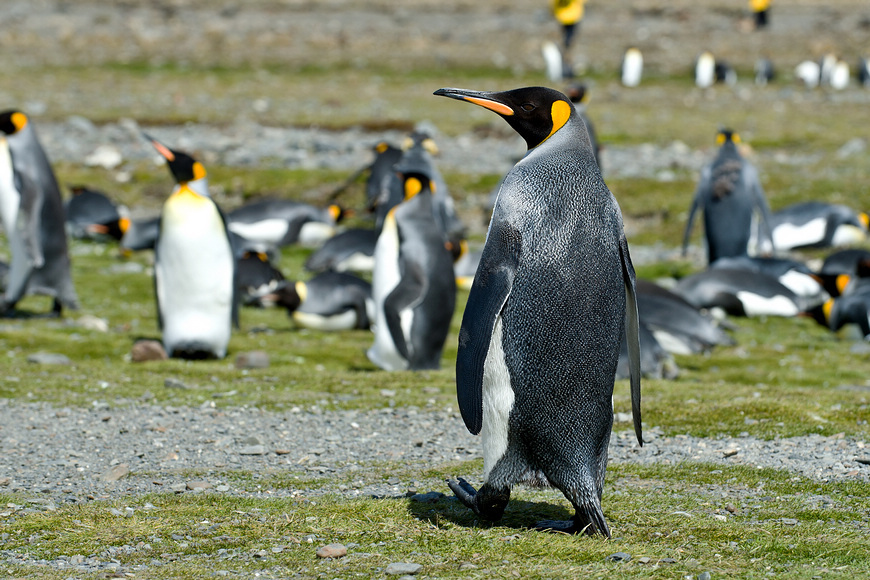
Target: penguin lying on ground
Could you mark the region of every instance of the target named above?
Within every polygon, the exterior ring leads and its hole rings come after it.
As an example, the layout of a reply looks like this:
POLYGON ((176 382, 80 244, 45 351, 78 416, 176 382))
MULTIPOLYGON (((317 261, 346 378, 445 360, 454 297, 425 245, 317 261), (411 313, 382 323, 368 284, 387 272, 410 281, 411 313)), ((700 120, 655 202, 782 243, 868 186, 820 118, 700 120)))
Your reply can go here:
POLYGON ((55 175, 33 127, 26 115, 19 111, 10 110, 0 113, 0 215, 10 247, 11 261, 6 289, 0 301, 0 316, 11 313, 19 301, 27 294, 47 295, 54 298, 52 314, 60 316, 63 308, 77 309, 79 305, 71 276, 62 200, 55 175))
POLYGON ((366 281, 354 275, 342 272, 326 271, 305 282, 296 282, 296 288, 303 302, 292 314, 293 320, 298 326, 320 330, 337 330, 368 329, 375 315, 375 308, 372 298, 372 286, 366 281))
MULTIPOLYGON (((867 237, 870 215, 856 211, 844 205, 813 201, 794 204, 773 212, 770 219, 773 243, 777 251, 810 248, 841 247, 863 242, 867 237)), ((769 248, 762 243, 761 250, 765 251, 769 248)))
POLYGON ((834 252, 825 258, 819 272, 820 275, 834 275, 845 274, 858 277, 870 277, 870 251, 858 248, 852 248, 834 252))
MULTIPOLYGON (((641 320, 639 327, 639 335, 641 358, 640 366, 642 377, 656 379, 675 379, 679 374, 679 368, 670 352, 666 350, 653 333, 641 320)), ((627 344, 624 334, 620 346, 620 351, 616 374, 616 379, 630 379, 629 357, 627 344)))
MULTIPOLYGON (((691 304, 679 295, 647 280, 637 280, 637 293, 638 311, 641 322, 650 330, 662 348, 673 354, 692 354, 709 352, 713 347, 720 345, 733 345, 735 341, 710 317, 701 313, 697 307, 691 304)), ((640 348, 643 354, 643 342, 640 348)))
POLYGON ((295 284, 287 281, 282 273, 269 261, 269 256, 263 253, 245 252, 236 260, 236 291, 242 305, 264 308, 279 306, 285 308, 292 313, 299 305, 301 300, 297 292, 295 284))
POLYGON ((796 316, 813 303, 794 293, 773 277, 759 272, 750 273, 744 270, 720 268, 714 268, 682 278, 673 290, 697 308, 722 308, 726 313, 738 316, 796 316))
POLYGON ((326 208, 319 208, 303 202, 281 199, 268 199, 244 205, 226 214, 229 230, 247 241, 245 249, 256 251, 265 251, 296 243, 307 245, 320 245, 325 240, 335 234, 335 226, 342 218, 343 212, 339 206, 331 205, 326 208))
POLYGON ((721 268, 737 270, 744 270, 751 273, 762 273, 773 277, 796 294, 812 302, 821 302, 828 298, 825 292, 824 284, 819 275, 815 273, 805 264, 799 261, 786 258, 778 258, 747 256, 723 257, 709 266, 713 268, 721 268))
POLYGON ((807 310, 804 315, 809 316, 833 332, 837 332, 847 325, 856 325, 865 340, 870 340, 870 286, 865 285, 862 289, 837 297, 832 298, 821 304, 807 310))
POLYGON ((403 176, 407 200, 390 210, 377 242, 373 275, 372 295, 375 306, 374 344, 367 351, 368 358, 384 370, 415 370, 439 368, 441 355, 455 307, 456 291, 452 256, 445 247, 443 231, 436 222, 433 183, 427 171, 430 166, 421 155, 405 156, 396 168, 403 176))
POLYGON ((104 193, 82 186, 71 187, 72 195, 65 204, 65 218, 68 232, 73 238, 99 240, 108 238, 116 240, 120 240, 128 228, 130 222, 129 218, 122 216, 117 205, 108 198, 104 193))
POLYGON ((753 214, 756 209, 760 214, 762 232, 770 239, 770 214, 757 171, 753 165, 743 158, 737 150, 738 136, 731 130, 721 129, 717 137, 720 148, 716 158, 702 170, 698 186, 694 195, 683 238, 683 255, 685 255, 697 210, 704 212, 704 232, 708 253, 708 263, 712 263, 723 257, 746 255, 752 234, 753 214))
POLYGON ((506 176, 499 191, 485 245, 460 328, 456 375, 459 406, 469 432, 483 436, 485 482, 478 491, 463 479, 447 481, 459 500, 483 519, 500 520, 515 483, 550 484, 561 490, 577 511, 568 522, 541 522, 539 528, 610 536, 601 506, 608 445, 613 419, 612 395, 622 335, 627 334, 634 424, 638 442, 642 445, 640 407, 640 350, 634 275, 618 204, 602 180, 585 125, 566 96, 549 88, 533 87, 500 92, 482 92, 448 88, 434 94, 474 103, 501 115, 527 142, 529 151, 506 176))
POLYGON ((135 251, 153 249, 158 235, 160 218, 159 215, 154 217, 139 219, 131 219, 124 234, 120 240, 120 246, 123 251, 135 251))
POLYGON ((225 219, 217 204, 209 197, 205 167, 187 154, 172 150, 147 135, 145 136, 165 159, 177 184, 163 206, 155 248, 154 276, 159 320, 165 350, 170 357, 190 359, 221 358, 225 356, 233 325, 238 326, 238 306, 235 278, 235 257, 225 219))

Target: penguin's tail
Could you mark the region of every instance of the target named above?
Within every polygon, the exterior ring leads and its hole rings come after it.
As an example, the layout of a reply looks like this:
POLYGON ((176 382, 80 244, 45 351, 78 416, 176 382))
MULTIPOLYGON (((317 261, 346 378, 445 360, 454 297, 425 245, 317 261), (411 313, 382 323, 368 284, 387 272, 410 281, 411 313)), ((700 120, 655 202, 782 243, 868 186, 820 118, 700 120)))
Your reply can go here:
POLYGON ((611 535, 609 528, 604 517, 600 502, 595 501, 577 507, 574 518, 576 530, 591 536, 599 533, 609 539, 611 535))

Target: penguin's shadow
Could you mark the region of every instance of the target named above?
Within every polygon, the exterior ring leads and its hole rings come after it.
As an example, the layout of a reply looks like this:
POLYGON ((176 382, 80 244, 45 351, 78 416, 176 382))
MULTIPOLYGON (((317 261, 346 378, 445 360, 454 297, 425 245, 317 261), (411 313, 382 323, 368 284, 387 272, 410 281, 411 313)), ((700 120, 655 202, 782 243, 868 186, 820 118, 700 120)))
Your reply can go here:
POLYGON ((62 320, 64 317, 60 314, 54 311, 46 311, 39 312, 28 310, 15 308, 4 312, 0 315, 0 319, 15 320, 42 319, 49 319, 62 320))
POLYGON ((570 520, 574 514, 567 507, 547 502, 538 502, 516 499, 510 501, 501 519, 495 522, 483 520, 464 505, 455 496, 446 494, 436 500, 418 501, 408 498, 408 514, 421 521, 441 528, 445 521, 466 528, 478 528, 487 529, 495 527, 501 527, 519 530, 533 530, 537 523, 546 520, 570 520))

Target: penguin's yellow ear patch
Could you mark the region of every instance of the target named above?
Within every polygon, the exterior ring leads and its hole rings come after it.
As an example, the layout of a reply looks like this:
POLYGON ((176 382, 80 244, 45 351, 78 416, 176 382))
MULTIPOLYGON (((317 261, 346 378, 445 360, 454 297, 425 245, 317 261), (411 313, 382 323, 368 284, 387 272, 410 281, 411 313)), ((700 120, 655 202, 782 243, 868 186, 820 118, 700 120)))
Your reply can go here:
POLYGON ((551 116, 553 124, 553 127, 548 136, 548 138, 561 128, 568 120, 571 114, 573 108, 572 105, 562 100, 556 100, 551 107, 551 116))
POLYGON ((295 284, 295 288, 298 295, 301 301, 301 302, 305 302, 307 297, 308 291, 307 287, 305 283, 301 281, 297 281, 295 284))
POLYGON ((18 131, 22 130, 26 126, 28 122, 27 116, 23 113, 19 112, 16 112, 11 115, 11 121, 18 131))
POLYGON ((338 221, 342 214, 342 210, 340 206, 334 204, 327 207, 330 215, 334 221, 338 221))
POLYGON ((836 277, 835 282, 836 287, 839 293, 843 294, 851 279, 849 275, 845 274, 841 274, 836 277))
POLYGON ((867 213, 861 212, 858 216, 859 220, 863 225, 865 229, 866 229, 870 228, 870 217, 867 213))
POLYGON ((723 133, 719 133, 716 138, 716 142, 717 146, 722 146, 725 142, 726 141, 726 137, 723 133))
POLYGON ((414 177, 412 177, 405 180, 405 200, 408 200, 419 194, 422 189, 422 184, 420 180, 414 177))
POLYGON ((733 134, 732 135, 732 140, 735 144, 739 144, 741 143, 741 139, 739 135, 735 133, 733 134))
POLYGON ((206 171, 204 166, 199 162, 195 162, 193 166, 193 171, 194 179, 197 180, 206 177, 206 171))
POLYGON ((381 154, 385 152, 388 148, 388 144, 385 142, 381 142, 376 145, 375 150, 379 153, 381 154))
POLYGON ((834 299, 829 299, 823 304, 822 308, 824 315, 826 321, 830 321, 831 313, 834 303, 834 299))

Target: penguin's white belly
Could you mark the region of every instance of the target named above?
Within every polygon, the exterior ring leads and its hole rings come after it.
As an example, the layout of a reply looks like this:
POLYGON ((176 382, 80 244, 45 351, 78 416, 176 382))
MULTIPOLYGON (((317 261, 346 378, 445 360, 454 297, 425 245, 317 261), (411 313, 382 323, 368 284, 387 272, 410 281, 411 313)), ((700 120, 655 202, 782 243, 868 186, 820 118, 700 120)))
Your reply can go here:
POLYGON ((298 243, 306 247, 319 247, 327 240, 335 235, 335 227, 327 223, 310 221, 303 224, 300 229, 298 243))
POLYGON ((374 269, 374 259, 373 255, 369 255, 359 252, 355 252, 344 260, 336 264, 335 270, 339 272, 351 271, 358 272, 372 272, 374 269))
POLYGON ((484 365, 482 389, 482 423, 481 434, 483 446, 484 466, 484 478, 487 478, 491 470, 507 450, 509 418, 514 402, 514 392, 511 385, 510 376, 505 360, 502 339, 502 319, 500 314, 496 319, 484 365))
POLYGON ((809 221, 799 226, 788 223, 782 224, 773 229, 772 235, 774 244, 777 250, 788 250, 798 246, 806 245, 816 243, 820 241, 824 238, 827 219, 819 217, 809 221))
POLYGON ((327 316, 297 311, 293 312, 293 318, 296 323, 302 327, 326 331, 346 330, 356 328, 358 316, 355 310, 348 310, 338 314, 327 316))
POLYGON ((14 184, 14 173, 11 156, 8 147, 7 140, 4 138, 0 140, 0 215, 7 238, 12 239, 20 205, 20 195, 14 184))
POLYGON ((835 247, 848 246, 863 242, 867 236, 866 232, 862 229, 853 225, 847 224, 839 225, 833 234, 831 245, 835 247))
POLYGON ((155 258, 155 271, 159 303, 163 324, 163 342, 168 353, 181 343, 198 342, 212 346, 217 357, 224 357, 231 333, 232 315, 234 257, 217 210, 209 200, 174 211, 165 212, 155 258))
POLYGON ((767 315, 789 317, 799 315, 799 309, 795 303, 790 299, 784 296, 763 297, 750 292, 740 291, 735 294, 742 304, 746 315, 750 317, 767 315))
POLYGON ((283 239, 289 228, 289 221, 281 219, 267 219, 252 223, 228 222, 228 229, 234 233, 250 241, 276 245, 283 239))
POLYGON ((692 349, 681 339, 666 331, 660 330, 652 330, 652 333, 663 349, 672 354, 688 355, 693 353, 692 349))
POLYGON ((818 297, 822 294, 823 290, 821 286, 816 279, 809 275, 794 270, 790 270, 783 275, 779 277, 779 282, 799 296, 808 297, 818 297))
MULTIPOLYGON (((376 306, 375 318, 373 331, 375 335, 374 345, 366 352, 368 357, 373 363, 386 370, 404 370, 408 368, 408 362, 397 350, 389 329, 386 324, 383 303, 386 298, 400 282, 401 278, 399 267, 399 241, 397 227, 394 216, 388 215, 375 247, 372 286, 372 296, 376 306)), ((405 326, 405 315, 401 312, 403 331, 405 326)))
POLYGON ((638 52, 631 52, 626 53, 623 65, 622 78, 622 84, 627 87, 635 87, 639 85, 641 78, 643 65, 642 60, 642 55, 638 52))

